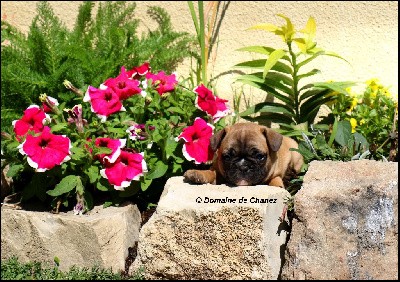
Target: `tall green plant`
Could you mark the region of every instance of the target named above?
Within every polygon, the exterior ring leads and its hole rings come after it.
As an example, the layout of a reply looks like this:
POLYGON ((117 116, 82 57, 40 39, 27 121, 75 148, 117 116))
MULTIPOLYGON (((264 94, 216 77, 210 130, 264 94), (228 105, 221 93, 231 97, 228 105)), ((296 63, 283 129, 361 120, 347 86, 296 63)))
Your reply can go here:
POLYGON ((1 50, 1 105, 2 127, 11 126, 11 121, 18 118, 21 112, 28 106, 35 102, 40 93, 47 93, 70 106, 73 94, 64 87, 62 83, 66 78, 80 89, 86 88, 89 84, 98 85, 104 77, 115 77, 119 72, 122 65, 128 68, 139 65, 147 60, 152 66, 154 71, 161 70, 172 73, 183 59, 192 55, 188 47, 195 39, 187 33, 175 32, 172 27, 169 14, 160 7, 150 6, 147 11, 151 19, 157 22, 158 26, 155 30, 150 30, 139 36, 137 30, 140 21, 136 16, 136 4, 122 1, 106 2, 99 2, 97 13, 92 16, 95 1, 86 1, 82 3, 73 29, 70 32, 54 13, 49 3, 42 1, 37 4, 37 15, 33 20, 27 36, 5 21, 2 21, 1 36, 2 45, 1 50))
POLYGON ((265 46, 250 46, 238 49, 238 51, 252 52, 266 56, 266 58, 243 62, 234 66, 235 68, 256 69, 256 72, 238 76, 237 81, 259 89, 266 92, 274 98, 273 102, 267 101, 259 103, 247 109, 240 114, 242 118, 263 123, 272 122, 279 124, 282 132, 288 135, 297 135, 301 133, 293 128, 307 130, 308 125, 313 123, 321 106, 335 99, 332 90, 338 93, 346 93, 346 88, 354 84, 350 82, 314 82, 301 86, 303 80, 320 72, 320 70, 303 71, 308 64, 321 55, 333 56, 345 60, 337 54, 319 48, 314 40, 316 33, 316 24, 314 18, 310 17, 304 29, 300 30, 303 36, 298 36, 294 26, 288 17, 278 13, 278 16, 284 19, 286 24, 279 26, 267 23, 255 25, 248 29, 253 30, 264 30, 275 34, 282 38, 288 49, 281 49, 265 46), (296 44, 298 51, 294 50, 296 44))

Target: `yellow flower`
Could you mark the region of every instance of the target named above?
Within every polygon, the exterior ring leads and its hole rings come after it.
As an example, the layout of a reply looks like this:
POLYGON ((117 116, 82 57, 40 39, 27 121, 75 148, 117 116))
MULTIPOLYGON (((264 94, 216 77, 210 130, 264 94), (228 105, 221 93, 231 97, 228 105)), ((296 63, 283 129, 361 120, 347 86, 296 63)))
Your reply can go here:
POLYGON ((361 125, 365 124, 365 120, 363 119, 360 120, 360 125, 361 125))
POLYGON ((351 111, 357 106, 358 102, 358 98, 354 97, 351 102, 350 111, 351 111))
POLYGON ((357 125, 357 123, 356 119, 352 118, 350 118, 350 123, 352 127, 352 132, 353 134, 356 130, 355 129, 357 125))

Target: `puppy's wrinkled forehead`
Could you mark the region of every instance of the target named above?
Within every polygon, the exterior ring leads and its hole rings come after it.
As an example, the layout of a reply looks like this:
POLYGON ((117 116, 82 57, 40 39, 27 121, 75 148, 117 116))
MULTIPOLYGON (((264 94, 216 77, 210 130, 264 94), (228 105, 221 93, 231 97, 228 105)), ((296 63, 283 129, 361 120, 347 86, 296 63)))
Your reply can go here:
POLYGON ((224 138, 226 142, 224 148, 228 149, 232 148, 238 151, 244 151, 247 149, 255 148, 262 149, 262 148, 266 151, 268 151, 268 147, 265 136, 262 131, 259 125, 253 124, 234 124, 227 133, 227 137, 229 136, 229 138, 224 138))

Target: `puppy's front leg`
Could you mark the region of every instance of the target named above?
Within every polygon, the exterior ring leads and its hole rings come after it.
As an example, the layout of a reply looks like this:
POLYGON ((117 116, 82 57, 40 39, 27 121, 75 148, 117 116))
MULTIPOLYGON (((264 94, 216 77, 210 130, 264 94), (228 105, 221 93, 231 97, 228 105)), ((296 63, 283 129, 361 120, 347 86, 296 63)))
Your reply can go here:
POLYGON ((284 188, 284 186, 283 181, 281 177, 278 176, 270 180, 270 183, 269 181, 268 185, 273 186, 284 188))
POLYGON ((215 171, 211 170, 187 170, 184 174, 184 181, 187 182, 194 184, 205 184, 207 183, 216 184, 216 175, 215 171))

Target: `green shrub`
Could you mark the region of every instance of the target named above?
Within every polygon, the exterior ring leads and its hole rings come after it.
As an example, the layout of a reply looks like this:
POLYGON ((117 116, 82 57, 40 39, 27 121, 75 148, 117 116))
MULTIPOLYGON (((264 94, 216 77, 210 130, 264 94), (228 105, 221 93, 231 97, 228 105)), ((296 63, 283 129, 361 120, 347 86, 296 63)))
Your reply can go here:
POLYGON ((40 1, 37 6, 37 14, 31 23, 28 35, 25 35, 6 22, 2 20, 1 37, 2 46, 1 51, 1 104, 2 128, 11 126, 11 121, 18 118, 21 112, 36 101, 39 94, 46 93, 71 107, 70 101, 74 95, 61 84, 66 78, 79 88, 85 88, 89 85, 99 85, 104 78, 115 76, 119 73, 121 65, 130 68, 148 60, 154 70, 163 70, 169 73, 175 70, 178 64, 185 58, 191 55, 191 46, 195 39, 187 33, 174 31, 171 25, 170 16, 160 7, 150 6, 147 11, 150 17, 157 22, 158 26, 155 30, 150 30, 139 35, 137 31, 139 21, 136 17, 136 4, 132 2, 128 3, 124 1, 106 2, 98 2, 98 10, 96 15, 92 17, 94 1, 86 1, 82 3, 73 29, 70 32, 54 13, 50 5, 45 1, 40 1))

